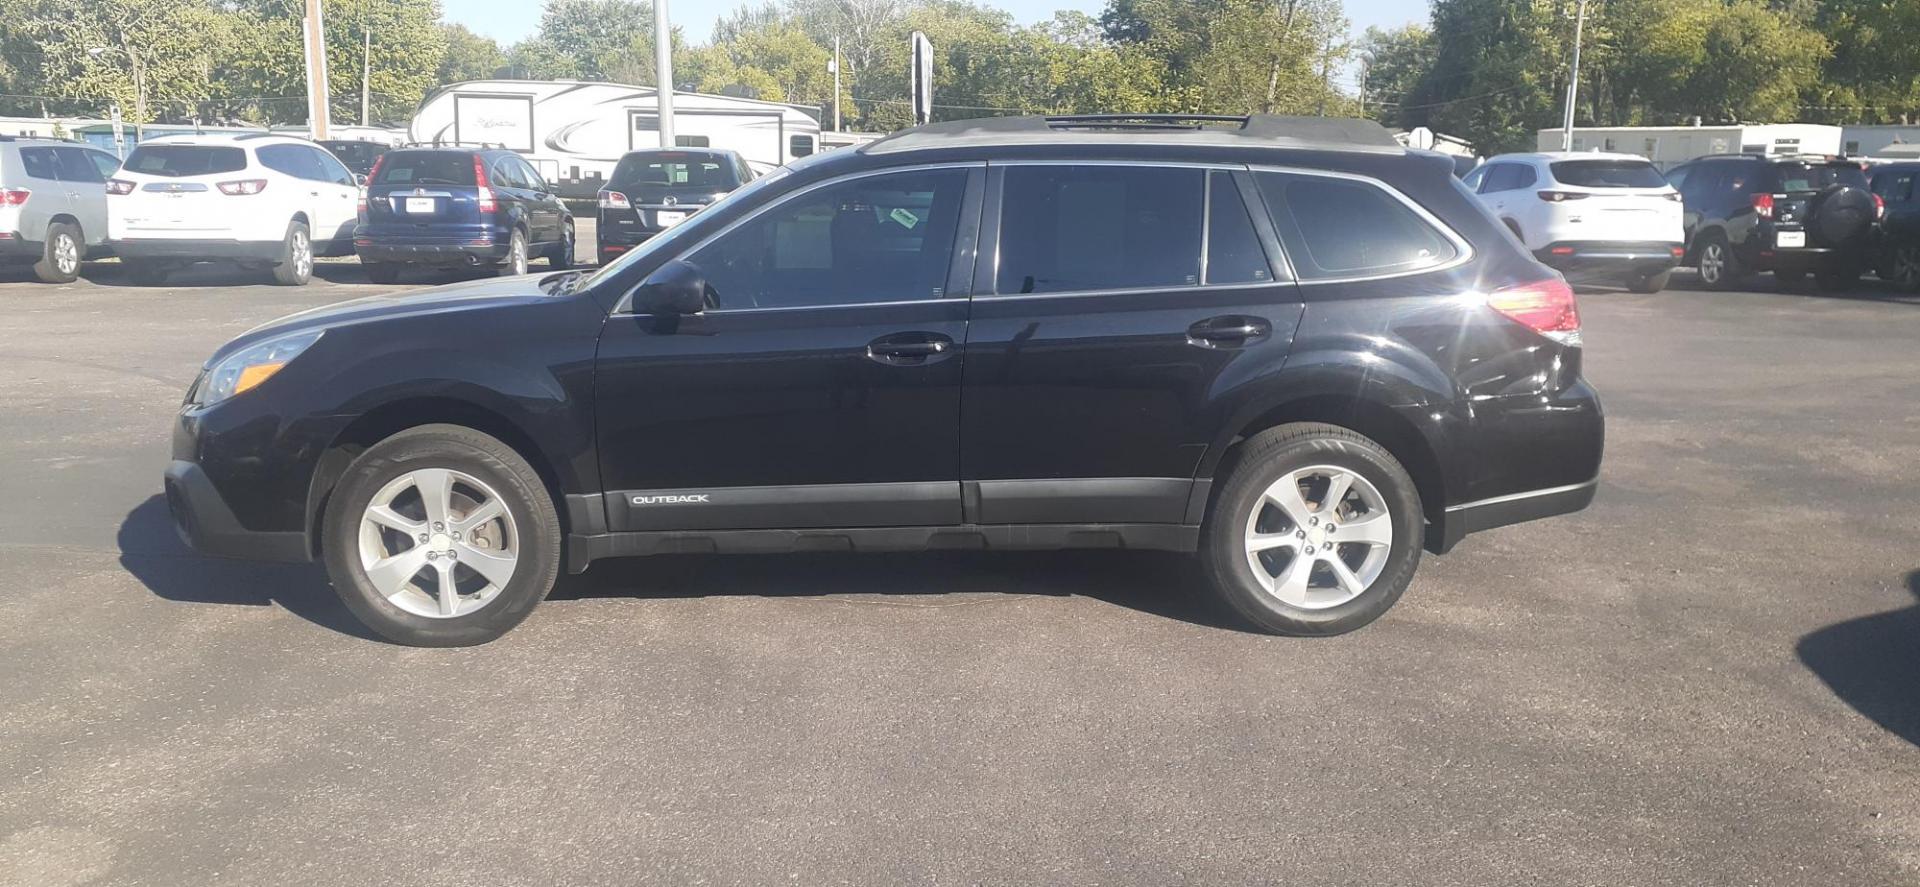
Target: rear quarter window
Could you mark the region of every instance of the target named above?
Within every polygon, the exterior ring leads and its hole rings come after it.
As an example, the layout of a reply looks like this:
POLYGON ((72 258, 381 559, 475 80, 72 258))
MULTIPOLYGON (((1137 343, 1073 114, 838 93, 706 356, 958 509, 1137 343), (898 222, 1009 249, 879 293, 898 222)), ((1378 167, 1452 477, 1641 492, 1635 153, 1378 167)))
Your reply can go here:
POLYGON ((1410 206, 1373 183, 1318 176, 1263 172, 1257 178, 1274 222, 1301 280, 1345 279, 1415 272, 1448 264, 1460 256, 1460 249, 1410 206))
POLYGON ((386 154, 374 184, 466 186, 475 186, 474 155, 459 152, 411 151, 400 151, 386 154))
POLYGON ((1635 188, 1656 189, 1665 187, 1667 182, 1650 162, 1638 161, 1611 160, 1577 160, 1555 162, 1550 165, 1556 181, 1569 186, 1595 188, 1635 188))
POLYGON ((185 177, 236 172, 244 170, 248 164, 245 150, 238 147, 195 145, 144 145, 135 148, 123 168, 132 172, 161 177, 185 177))

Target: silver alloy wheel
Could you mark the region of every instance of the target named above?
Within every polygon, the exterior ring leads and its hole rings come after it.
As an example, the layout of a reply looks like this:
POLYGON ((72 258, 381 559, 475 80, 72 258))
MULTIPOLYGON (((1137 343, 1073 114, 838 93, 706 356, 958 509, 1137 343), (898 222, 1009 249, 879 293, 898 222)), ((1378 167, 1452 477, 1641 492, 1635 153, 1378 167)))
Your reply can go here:
POLYGON ((62 232, 55 237, 53 247, 54 264, 60 274, 70 276, 76 274, 80 264, 79 249, 72 235, 62 232))
POLYGON ((509 273, 513 275, 523 275, 528 273, 528 262, 525 238, 516 234, 511 241, 508 262, 509 273))
POLYGON ((411 614, 431 618, 452 618, 468 615, 486 606, 502 592, 515 574, 521 544, 512 514, 494 489, 471 475, 448 469, 429 468, 411 471, 389 482, 372 498, 362 517, 359 538, 360 562, 369 584, 392 604, 411 614))
POLYGON ((1723 276, 1725 269, 1725 258, 1722 246, 1716 242, 1712 242, 1705 245, 1702 249, 1698 268, 1701 279, 1710 284, 1717 283, 1723 276))
POLYGON ((297 229, 292 232, 290 247, 290 259, 297 277, 301 279, 306 279, 311 275, 313 264, 313 258, 309 238, 306 231, 301 229, 297 229))
POLYGON ((1245 526, 1245 547, 1249 564, 1262 588, 1287 605, 1312 610, 1327 609, 1350 602, 1371 587, 1387 566, 1394 538, 1391 514, 1379 489, 1358 473, 1338 466, 1317 465, 1290 472, 1272 484, 1253 507, 1245 526))

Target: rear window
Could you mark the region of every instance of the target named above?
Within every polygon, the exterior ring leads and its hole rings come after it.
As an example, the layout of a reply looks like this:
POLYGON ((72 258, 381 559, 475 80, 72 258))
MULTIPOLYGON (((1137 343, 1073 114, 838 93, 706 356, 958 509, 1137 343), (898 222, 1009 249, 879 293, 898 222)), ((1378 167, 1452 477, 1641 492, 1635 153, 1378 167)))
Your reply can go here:
POLYGON ((731 189, 739 185, 731 163, 716 157, 686 154, 658 154, 629 155, 618 162, 609 184, 615 187, 662 185, 710 186, 721 189, 731 189))
POLYGON ((373 184, 473 186, 476 182, 473 155, 468 153, 440 151, 400 151, 387 153, 373 184))
POLYGON ((1668 183, 1649 162, 1613 160, 1578 160, 1555 162, 1550 165, 1555 179, 1562 184, 1578 187, 1601 188, 1663 188, 1668 183))
POLYGON ((236 147, 185 145, 143 145, 135 148, 122 168, 141 174, 165 177, 185 177, 236 172, 247 168, 246 150, 236 147))
POLYGON ((1775 163, 1778 184, 1777 191, 1785 192, 1821 191, 1836 184, 1865 189, 1868 185, 1865 172, 1854 164, 1775 163))

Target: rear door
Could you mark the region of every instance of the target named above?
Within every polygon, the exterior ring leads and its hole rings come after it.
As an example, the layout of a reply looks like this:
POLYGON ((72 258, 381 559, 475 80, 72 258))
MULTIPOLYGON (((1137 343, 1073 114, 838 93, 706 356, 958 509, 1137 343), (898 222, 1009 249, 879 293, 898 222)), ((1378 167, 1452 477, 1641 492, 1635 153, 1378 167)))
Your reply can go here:
POLYGON ((966 356, 960 464, 972 522, 995 524, 1112 523, 1182 523, 1212 428, 1208 420, 1218 388, 1238 376, 1281 365, 1302 312, 1298 291, 1278 260, 1270 223, 1251 213, 1253 180, 1244 167, 1138 163, 1022 163, 992 164, 966 356))
POLYGON ((1683 236, 1682 207, 1671 187, 1649 161, 1613 158, 1554 161, 1548 166, 1556 186, 1550 193, 1566 195, 1552 202, 1565 224, 1558 239, 1606 242, 1679 242, 1683 236))
POLYGON ((1868 192, 1870 187, 1864 171, 1854 161, 1778 161, 1772 164, 1772 193, 1776 246, 1782 248, 1817 246, 1832 247, 1861 246, 1875 220, 1871 199, 1860 193, 1840 195, 1842 191, 1868 192))
POLYGON ((108 211, 115 220, 115 236, 139 239, 264 239, 262 232, 244 231, 244 220, 235 216, 233 202, 216 189, 219 183, 246 179, 250 163, 245 148, 225 145, 142 144, 134 149, 118 177, 135 183, 132 192, 115 198, 108 211))
POLYGON ((532 211, 538 218, 542 233, 534 239, 544 242, 558 242, 562 237, 562 229, 566 213, 565 206, 535 169, 522 158, 516 156, 511 159, 518 168, 519 177, 524 183, 535 206, 532 211))
POLYGON ((31 241, 44 241, 47 228, 55 215, 72 213, 73 202, 68 184, 60 180, 58 149, 51 147, 23 147, 19 149, 22 168, 26 177, 25 181, 7 183, 8 188, 23 189, 30 192, 25 203, 20 205, 17 224, 21 236, 31 241))
POLYGON ((321 241, 332 240, 336 251, 350 244, 357 217, 358 184, 353 172, 332 154, 316 146, 298 146, 310 155, 312 169, 317 177, 310 183, 316 198, 316 224, 313 236, 321 241))
POLYGON ((483 221, 478 209, 474 154, 462 151, 436 150, 398 150, 386 155, 376 176, 368 187, 368 217, 370 225, 396 226, 402 229, 429 230, 435 226, 477 225, 483 221))
POLYGON ((60 179, 69 201, 69 210, 79 223, 84 241, 97 243, 106 233, 106 199, 105 186, 106 176, 91 157, 99 152, 77 147, 58 147, 53 149, 56 155, 60 179))

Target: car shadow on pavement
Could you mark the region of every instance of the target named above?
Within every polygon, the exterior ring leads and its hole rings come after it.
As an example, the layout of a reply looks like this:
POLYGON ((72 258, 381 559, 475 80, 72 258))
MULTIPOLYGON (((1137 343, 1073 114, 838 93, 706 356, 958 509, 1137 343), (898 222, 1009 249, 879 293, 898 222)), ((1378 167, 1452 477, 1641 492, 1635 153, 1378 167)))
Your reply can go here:
POLYGON ((274 605, 317 625, 354 637, 387 643, 364 627, 337 599, 320 568, 314 565, 280 564, 210 558, 191 551, 176 535, 164 496, 155 495, 135 507, 122 522, 117 535, 121 566, 159 598, 184 603, 265 606, 274 605))
POLYGON ((584 575, 563 577, 551 600, 603 597, 682 598, 741 596, 790 597, 873 596, 902 604, 932 605, 935 599, 954 595, 1081 596, 1158 617, 1206 627, 1243 632, 1250 630, 1214 599, 1192 557, 1155 552, 1067 551, 1059 552, 957 552, 864 554, 816 553, 773 555, 668 555, 599 561, 584 575))
MULTIPOLYGON (((1821 629, 1804 637, 1796 647, 1801 660, 1841 699, 1864 716, 1912 744, 1920 746, 1920 603, 1904 609, 1853 620, 1821 629)), ((1920 570, 1907 576, 1907 589, 1920 599, 1920 570)))

